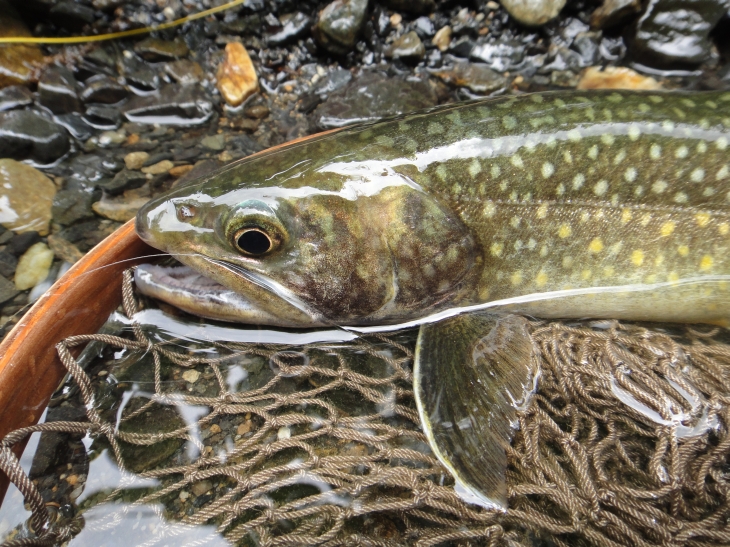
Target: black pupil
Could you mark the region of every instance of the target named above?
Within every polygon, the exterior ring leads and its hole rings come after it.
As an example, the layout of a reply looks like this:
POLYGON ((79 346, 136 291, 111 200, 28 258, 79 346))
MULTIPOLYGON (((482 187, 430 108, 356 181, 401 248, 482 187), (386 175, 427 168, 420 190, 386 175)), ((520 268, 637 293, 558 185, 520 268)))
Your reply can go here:
POLYGON ((245 252, 254 255, 259 255, 268 251, 271 246, 271 242, 268 236, 257 230, 247 230, 240 235, 237 241, 239 248, 245 252))

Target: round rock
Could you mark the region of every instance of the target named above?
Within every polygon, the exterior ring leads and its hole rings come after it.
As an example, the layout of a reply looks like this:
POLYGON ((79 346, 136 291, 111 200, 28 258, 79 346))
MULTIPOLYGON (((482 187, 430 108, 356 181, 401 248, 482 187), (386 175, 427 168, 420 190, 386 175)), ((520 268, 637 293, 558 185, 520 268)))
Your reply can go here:
POLYGON ((540 26, 555 18, 566 4, 566 0, 502 0, 501 3, 511 16, 521 23, 528 26, 540 26))

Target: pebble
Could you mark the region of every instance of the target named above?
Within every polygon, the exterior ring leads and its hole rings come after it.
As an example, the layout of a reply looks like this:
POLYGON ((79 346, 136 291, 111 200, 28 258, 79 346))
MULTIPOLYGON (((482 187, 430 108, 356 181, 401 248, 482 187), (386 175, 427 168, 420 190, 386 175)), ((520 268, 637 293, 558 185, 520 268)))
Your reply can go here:
POLYGON ((14 110, 0 113, 0 126, 4 130, 0 134, 0 156, 20 160, 32 160, 42 165, 50 164, 68 152, 70 144, 66 131, 62 127, 32 111, 22 110, 14 110))
MULTIPOLYGON (((43 55, 38 45, 18 44, 4 44, 0 49, 0 88, 11 85, 28 83, 33 79, 34 71, 43 64, 43 55)), ((5 0, 0 0, 0 37, 30 37, 31 33, 22 21, 15 9, 5 0)))
POLYGON ((14 274, 17 267, 17 258, 13 254, 4 251, 0 251, 0 275, 6 278, 11 278, 14 274))
POLYGON ((590 19, 591 27, 599 29, 603 29, 613 27, 622 23, 632 16, 640 12, 642 8, 641 0, 604 0, 603 4, 592 13, 590 19))
POLYGON ((268 45, 281 45, 293 41, 306 35, 310 30, 312 22, 311 18, 302 12, 296 12, 293 16, 289 17, 279 31, 268 37, 268 45))
POLYGON ((179 495, 179 499, 183 502, 184 502, 190 497, 190 493, 186 491, 181 491, 179 495))
POLYGON ((452 31, 451 27, 447 25, 438 30, 434 36, 432 40, 433 45, 437 47, 441 52, 447 51, 451 43, 452 31))
POLYGON ((45 175, 35 168, 11 159, 0 159, 0 223, 6 228, 19 233, 26 232, 37 232, 45 236, 48 232, 52 205, 56 190, 55 184, 45 175))
POLYGON ((326 6, 319 14, 318 19, 313 29, 313 34, 318 44, 331 53, 338 55, 345 55, 353 49, 365 23, 368 7, 368 0, 335 0, 326 6))
POLYGON ((577 89, 627 89, 658 90, 662 89, 661 84, 651 77, 642 75, 628 68, 622 67, 613 67, 609 66, 601 70, 601 67, 590 67, 583 72, 577 85, 577 89))
POLYGON ((155 175, 159 174, 168 173, 175 165, 169 160, 163 160, 148 167, 144 167, 141 169, 142 173, 155 175))
POLYGON ((115 79, 103 74, 96 75, 88 79, 85 83, 85 88, 81 91, 80 96, 84 102, 93 103, 114 104, 126 98, 129 93, 125 87, 120 84, 115 79))
POLYGON ((192 165, 179 165, 174 167, 170 169, 169 173, 171 177, 178 178, 185 175, 191 171, 195 167, 192 165))
POLYGON ((7 233, 12 235, 12 237, 8 240, 6 250, 15 256, 20 256, 26 252, 32 245, 41 241, 40 234, 36 231, 25 232, 13 235, 13 232, 8 230, 7 233))
POLYGON ((217 87, 226 102, 232 106, 238 106, 247 98, 260 90, 255 69, 248 53, 243 45, 235 41, 226 45, 225 52, 225 59, 220 65, 217 72, 217 87))
POLYGON ((132 98, 122 107, 122 111, 127 119, 132 122, 144 123, 188 125, 205 122, 212 115, 213 105, 201 86, 169 84, 162 87, 159 91, 143 96, 136 96, 132 98))
POLYGON ((181 40, 177 39, 170 41, 149 37, 134 44, 134 51, 147 61, 163 61, 187 56, 189 52, 188 46, 181 40))
POLYGON ((82 220, 94 217, 92 205, 99 197, 100 191, 95 191, 93 187, 81 184, 68 185, 62 190, 57 192, 53 200, 52 211, 52 217, 54 222, 64 225, 70 225, 82 220))
POLYGON ((201 140, 201 145, 206 148, 217 151, 223 150, 225 147, 225 135, 221 134, 213 135, 207 136, 201 140))
POLYGON ((283 440, 291 438, 291 429, 287 426, 283 426, 278 429, 277 434, 277 439, 279 440, 283 440))
POLYGON ((3 303, 13 298, 19 294, 19 292, 16 288, 14 283, 10 281, 6 278, 0 274, 0 303, 3 303))
POLYGON ((10 86, 0 90, 0 112, 14 109, 32 104, 33 100, 32 92, 26 86, 10 86))
POLYGON ((253 424, 251 420, 248 420, 238 426, 237 429, 237 434, 240 435, 244 435, 252 430, 253 424))
POLYGON ((99 146, 105 147, 113 145, 118 145, 124 143, 126 140, 127 136, 126 132, 122 129, 113 131, 112 130, 104 131, 100 134, 98 138, 98 142, 99 146))
POLYGON ((147 175, 135 170, 124 169, 115 175, 113 179, 102 182, 98 184, 104 191, 112 195, 117 195, 127 190, 138 188, 145 184, 147 181, 147 175))
POLYGON ((127 169, 133 170, 137 170, 141 169, 147 160, 150 156, 149 153, 142 151, 132 152, 128 154, 124 157, 124 162, 127 169))
POLYGON ((405 61, 418 62, 425 56, 425 47, 417 33, 413 30, 395 39, 390 46, 383 51, 387 58, 400 59, 405 61))
POLYGON ((220 426, 217 424, 212 424, 209 431, 213 435, 221 432, 222 431, 220 426))
POLYGON ((461 62, 457 62, 452 69, 443 70, 435 72, 436 76, 448 83, 461 87, 466 87, 476 93, 486 94, 505 87, 507 83, 507 79, 503 75, 496 72, 486 65, 478 63, 461 62))
POLYGON ((205 74, 200 64, 194 61, 186 59, 182 59, 165 64, 165 71, 173 80, 182 85, 191 85, 203 81, 205 78, 205 74))
POLYGON ((103 217, 114 221, 125 222, 134 218, 137 212, 150 199, 142 197, 136 197, 129 199, 122 197, 114 197, 105 195, 98 201, 93 203, 92 207, 94 212, 103 217))
POLYGON ((529 26, 540 26, 555 18, 565 5, 566 0, 501 0, 501 3, 510 15, 523 24, 529 26))
POLYGON ((54 256, 53 252, 44 242, 38 242, 32 246, 20 257, 16 271, 14 280, 16 288, 21 291, 30 289, 46 279, 48 277, 54 256))
POLYGON ((48 245, 49 247, 56 257, 71 264, 75 263, 83 257, 83 253, 74 244, 60 236, 55 234, 48 236, 48 245))
POLYGON ((203 495, 207 492, 211 490, 213 486, 212 482, 208 480, 204 480, 194 483, 191 487, 191 491, 193 495, 197 497, 203 495))
MULTIPOLYGON (((200 377, 200 373, 196 370, 187 370, 186 371, 182 373, 182 378, 186 381, 190 383, 196 383, 200 377)), ((211 430, 212 432, 212 427, 211 430)), ((220 432, 220 427, 219 430, 220 432)))
POLYGON ((39 103, 55 114, 65 114, 80 111, 81 105, 77 91, 78 85, 72 72, 67 68, 63 66, 52 65, 45 70, 42 75, 38 84, 39 103))
POLYGON ((121 114, 117 108, 113 106, 95 104, 87 106, 83 118, 87 124, 97 129, 103 129, 112 130, 118 128, 121 122, 121 114))

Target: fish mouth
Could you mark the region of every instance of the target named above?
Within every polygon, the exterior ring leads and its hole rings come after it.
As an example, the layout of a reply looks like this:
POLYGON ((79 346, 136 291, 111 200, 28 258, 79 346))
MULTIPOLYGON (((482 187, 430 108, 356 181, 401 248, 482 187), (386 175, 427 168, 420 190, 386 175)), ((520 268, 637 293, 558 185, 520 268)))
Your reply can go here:
POLYGON ((162 266, 150 264, 142 264, 135 269, 134 277, 136 286, 142 294, 162 301, 191 314, 209 319, 228 322, 296 328, 322 326, 327 325, 319 315, 294 296, 263 277, 221 261, 206 258, 205 260, 219 268, 227 270, 244 279, 255 288, 256 297, 250 298, 225 286, 213 279, 186 265, 170 266, 162 266))

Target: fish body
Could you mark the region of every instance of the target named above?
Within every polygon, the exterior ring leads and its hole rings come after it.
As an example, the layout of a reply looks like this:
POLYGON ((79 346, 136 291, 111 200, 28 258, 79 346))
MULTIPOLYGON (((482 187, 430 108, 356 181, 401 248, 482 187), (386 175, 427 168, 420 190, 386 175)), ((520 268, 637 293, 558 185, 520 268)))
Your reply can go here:
POLYGON ((730 92, 664 94, 614 91, 550 93, 492 99, 443 107, 371 125, 347 129, 240 161, 149 203, 138 213, 137 224, 141 237, 226 287, 230 296, 213 302, 202 296, 187 304, 159 283, 139 279, 147 291, 199 314, 218 319, 289 326, 396 324, 455 308, 491 305, 547 317, 598 317, 695 322, 725 322, 730 316, 730 92))

